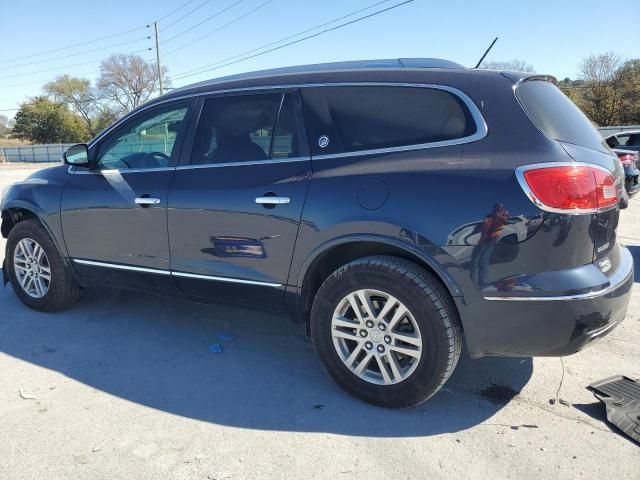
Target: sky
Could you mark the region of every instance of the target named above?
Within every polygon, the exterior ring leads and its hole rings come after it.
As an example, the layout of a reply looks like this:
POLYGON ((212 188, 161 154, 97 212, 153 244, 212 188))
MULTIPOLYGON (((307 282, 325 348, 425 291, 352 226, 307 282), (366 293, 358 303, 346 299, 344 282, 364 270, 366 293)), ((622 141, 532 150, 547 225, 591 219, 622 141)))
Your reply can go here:
POLYGON ((155 60, 153 22, 159 19, 161 64, 167 67, 174 87, 231 74, 283 66, 360 59, 411 57, 432 57, 448 59, 472 68, 495 36, 500 38, 486 60, 496 61, 518 59, 531 63, 537 72, 554 75, 559 78, 578 78, 580 60, 589 55, 613 51, 623 59, 640 57, 640 0, 616 0, 614 16, 602 0, 470 1, 449 0, 445 2, 417 0, 351 25, 251 59, 186 77, 181 75, 211 64, 225 65, 224 60, 304 31, 380 2, 378 6, 328 25, 325 29, 398 4, 405 0, 326 0, 320 1, 282 0, 191 0, 183 7, 187 0, 108 0, 104 2, 73 0, 3 0, 0 10, 0 113, 12 117, 21 102, 41 93, 43 84, 64 73, 94 80, 99 76, 100 61, 111 54, 136 52, 149 60, 155 60))

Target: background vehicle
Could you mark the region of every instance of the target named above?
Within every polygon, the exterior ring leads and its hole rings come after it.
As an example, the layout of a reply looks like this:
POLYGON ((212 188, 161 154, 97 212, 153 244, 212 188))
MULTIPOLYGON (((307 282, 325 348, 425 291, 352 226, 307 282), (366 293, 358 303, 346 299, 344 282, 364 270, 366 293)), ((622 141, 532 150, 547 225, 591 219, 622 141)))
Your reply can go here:
POLYGON ((610 135, 604 138, 611 149, 622 149, 630 151, 640 152, 640 131, 625 131, 619 133, 610 135))
POLYGON ((568 355, 610 331, 624 318, 633 281, 633 258, 616 240, 623 172, 620 163, 587 119, 555 86, 551 77, 520 73, 468 70, 446 60, 404 59, 297 67, 225 78, 176 90, 137 109, 86 145, 73 146, 64 154, 68 165, 42 171, 8 190, 2 204, 2 234, 8 237, 5 270, 17 295, 31 308, 49 311, 70 307, 84 287, 104 284, 289 310, 295 320, 305 322, 324 368, 341 387, 366 401, 389 407, 410 407, 432 396, 450 377, 461 353, 463 337, 472 358, 487 355, 568 355))
POLYGON ((634 196, 640 189, 639 179, 640 171, 638 168, 638 162, 639 152, 615 148, 613 150, 618 157, 624 169, 625 177, 625 188, 628 195, 630 197, 634 196))

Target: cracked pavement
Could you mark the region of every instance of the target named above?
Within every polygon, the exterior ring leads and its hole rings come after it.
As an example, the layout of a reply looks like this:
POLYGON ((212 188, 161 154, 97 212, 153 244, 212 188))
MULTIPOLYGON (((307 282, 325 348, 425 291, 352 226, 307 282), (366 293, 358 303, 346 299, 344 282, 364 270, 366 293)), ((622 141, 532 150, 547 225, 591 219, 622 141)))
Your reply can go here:
MULTIPOLYGON (((608 477, 637 480, 640 469, 640 447, 606 423, 604 407, 585 387, 592 382, 616 374, 640 378, 640 281, 638 272, 627 319, 608 336, 584 351, 566 358, 488 358, 472 361, 463 356, 452 378, 435 398, 415 409, 392 411, 369 406, 344 394, 325 376, 303 331, 282 316, 221 305, 201 305, 182 300, 107 289, 93 289, 70 311, 57 314, 39 314, 21 305, 9 286, 0 291, 0 479, 67 478, 207 479, 238 478, 429 478, 543 478, 566 479, 608 477), (219 342, 222 353, 211 353, 209 345, 219 342)), ((632 246, 640 272, 640 195, 621 216, 619 239, 632 246)), ((0 187, 27 176, 32 169, 0 167, 0 187)))

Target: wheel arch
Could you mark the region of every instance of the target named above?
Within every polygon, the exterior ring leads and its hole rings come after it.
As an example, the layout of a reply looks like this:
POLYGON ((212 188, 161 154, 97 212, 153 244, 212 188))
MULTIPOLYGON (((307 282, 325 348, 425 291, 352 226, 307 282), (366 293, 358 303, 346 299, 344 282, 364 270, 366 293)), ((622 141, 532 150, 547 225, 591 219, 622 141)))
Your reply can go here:
POLYGON ((413 262, 433 274, 442 284, 452 298, 461 297, 463 293, 451 276, 431 257, 411 245, 396 239, 374 235, 351 235, 335 239, 319 246, 312 252, 302 266, 297 279, 297 316, 308 325, 311 306, 316 293, 326 278, 341 266, 357 259, 375 255, 386 255, 402 258, 413 262))
POLYGON ((42 226, 51 238, 54 244, 66 263, 68 262, 63 240, 56 233, 52 225, 47 222, 47 215, 38 205, 21 199, 13 199, 3 204, 1 213, 2 223, 0 227, 0 232, 4 238, 8 238, 10 231, 19 223, 26 220, 31 219, 37 220, 42 226))
POLYGON ((19 223, 27 219, 38 219, 48 231, 51 234, 50 230, 46 224, 42 219, 42 211, 37 206, 25 201, 18 200, 14 200, 3 205, 1 215, 2 220, 1 231, 3 238, 7 238, 11 230, 19 223))

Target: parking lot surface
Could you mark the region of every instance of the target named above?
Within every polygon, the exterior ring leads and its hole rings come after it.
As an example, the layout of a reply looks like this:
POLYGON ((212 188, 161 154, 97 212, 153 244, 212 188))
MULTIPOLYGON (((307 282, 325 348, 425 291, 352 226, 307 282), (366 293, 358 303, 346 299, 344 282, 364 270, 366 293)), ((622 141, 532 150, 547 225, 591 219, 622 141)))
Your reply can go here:
MULTIPOLYGON (((279 478, 432 478, 548 478, 561 479, 594 478, 639 479, 640 447, 606 423, 604 408, 585 387, 592 382, 616 374, 640 378, 640 198, 635 198, 621 216, 618 237, 632 249, 636 263, 636 281, 627 318, 614 332, 584 351, 566 358, 486 358, 473 361, 463 356, 451 380, 432 400, 414 409, 392 411, 369 406, 346 395, 323 373, 303 330, 282 316, 221 305, 194 304, 185 300, 106 289, 90 289, 72 310, 55 314, 38 313, 23 306, 8 286, 0 290, 0 479, 67 478, 208 479, 279 478), (211 344, 220 344, 222 352, 211 352, 211 344)), ((34 169, 0 166, 0 189, 27 176, 34 169)), ((0 239, 0 258, 4 257, 4 239, 0 239)))

